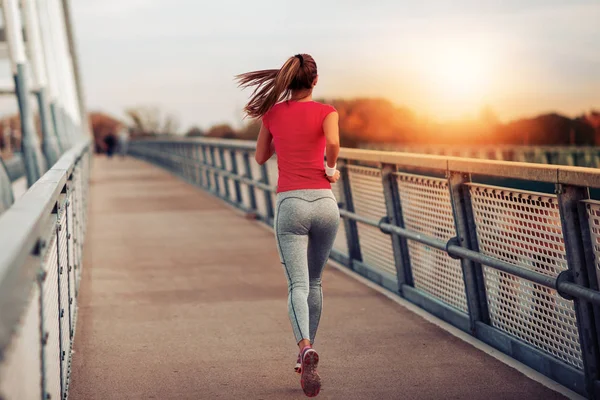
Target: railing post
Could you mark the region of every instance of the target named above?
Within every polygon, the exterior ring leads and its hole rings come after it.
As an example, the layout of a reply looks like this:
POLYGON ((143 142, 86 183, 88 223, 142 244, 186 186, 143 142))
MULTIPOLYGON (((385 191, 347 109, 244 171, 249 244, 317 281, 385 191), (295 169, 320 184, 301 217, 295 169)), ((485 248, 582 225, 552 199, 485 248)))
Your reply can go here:
MULTIPOLYGON (((589 234, 588 227, 581 224, 580 211, 580 201, 589 199, 589 188, 557 184, 558 204, 559 208, 568 268, 574 282, 585 287, 590 287, 589 273, 594 270, 594 262, 590 266, 586 260, 586 255, 584 235, 589 234)), ((586 386, 586 392, 589 399, 600 399, 600 387, 599 378, 600 356, 598 339, 593 305, 586 301, 575 298, 573 299, 578 328, 586 386)))
POLYGON ((200 172, 200 173, 202 177, 202 187, 207 190, 210 190, 210 180, 208 176, 208 169, 205 167, 209 164, 208 163, 206 156, 206 151, 203 144, 199 144, 201 145, 198 145, 198 154, 202 154, 202 168, 200 172))
MULTIPOLYGON (((212 166, 210 161, 212 158, 210 154, 210 147, 208 146, 203 145, 202 147, 204 156, 204 165, 208 167, 212 166)), ((214 186, 211 181, 210 176, 211 178, 211 170, 208 168, 206 168, 205 171, 207 183, 206 188, 209 191, 214 191, 214 186)))
MULTIPOLYGON (((274 224, 273 223, 274 214, 271 194, 271 191, 267 189, 263 190, 265 199, 266 214, 266 222, 270 225, 274 224)), ((261 180, 265 185, 269 185, 269 179, 267 167, 267 163, 264 163, 261 167, 261 180)))
POLYGON ((194 143, 190 145, 191 147, 191 151, 193 163, 192 170, 193 168, 194 183, 198 186, 202 186, 201 180, 201 176, 199 164, 201 163, 197 144, 194 143))
MULTIPOLYGON (((221 197, 220 190, 220 186, 219 175, 213 168, 212 173, 213 175, 215 188, 214 189, 214 193, 217 197, 221 197)), ((210 163, 211 167, 216 168, 217 164, 213 147, 209 146, 208 145, 208 149, 210 154, 210 163)))
MULTIPOLYGON (((395 165, 384 164, 382 167, 382 176, 383 190, 388 218, 391 224, 404 227, 404 224, 400 199, 398 192, 398 188, 397 181, 395 177, 396 167, 395 165)), ((401 294, 403 285, 413 285, 412 273, 410 265, 410 260, 407 239, 396 235, 391 235, 392 245, 396 269, 397 270, 398 290, 401 294)))
MULTIPOLYGON (((250 160, 250 156, 248 152, 244 151, 243 153, 244 165, 246 173, 245 177, 252 181, 253 181, 252 170, 250 160)), ((257 211, 257 207, 255 195, 255 189, 254 185, 247 184, 250 205, 250 209, 253 213, 257 211)))
MULTIPOLYGON (((472 208, 470 196, 466 183, 470 182, 470 176, 464 173, 449 171, 448 175, 450 195, 453 212, 455 227, 457 233, 458 245, 479 252, 475 224, 472 208)), ((476 333, 476 322, 483 322, 489 325, 489 315, 485 290, 485 283, 481 264, 465 259, 461 259, 461 263, 468 307, 471 333, 476 333)))
MULTIPOLYGON (((227 200, 231 200, 230 188, 229 187, 229 178, 225 176, 223 176, 223 181, 225 192, 225 196, 227 200)), ((227 171, 227 169, 225 159, 224 149, 221 147, 218 148, 219 155, 221 162, 221 168, 223 171, 227 171)))
MULTIPOLYGON (((347 242, 349 261, 348 267, 353 268, 353 260, 362 261, 362 256, 360 248, 357 225, 356 221, 345 217, 343 221, 344 224, 347 242)), ((349 178, 349 173, 347 164, 345 160, 338 160, 338 168, 340 172, 340 179, 337 183, 341 185, 341 193, 342 197, 341 202, 344 209, 350 212, 354 212, 354 208, 352 195, 352 191, 349 178)))
MULTIPOLYGON (((240 176, 239 170, 238 170, 236 154, 236 150, 231 149, 229 152, 231 160, 231 171, 234 175, 239 176, 240 176)), ((241 206, 243 201, 242 199, 240 183, 238 180, 234 180, 235 196, 235 200, 238 205, 241 206)))

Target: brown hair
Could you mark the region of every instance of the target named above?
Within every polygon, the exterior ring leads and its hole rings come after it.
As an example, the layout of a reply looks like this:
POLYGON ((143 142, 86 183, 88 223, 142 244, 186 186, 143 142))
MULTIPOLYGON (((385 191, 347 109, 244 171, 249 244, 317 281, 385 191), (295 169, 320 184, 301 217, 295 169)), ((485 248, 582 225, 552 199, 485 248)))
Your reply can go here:
POLYGON ((307 54, 299 54, 288 59, 280 69, 259 70, 238 75, 234 78, 239 82, 239 87, 244 88, 252 86, 256 86, 249 101, 244 109, 248 116, 256 118, 261 117, 272 107, 278 102, 289 97, 294 90, 311 89, 315 78, 317 77, 317 65, 313 58, 307 54))

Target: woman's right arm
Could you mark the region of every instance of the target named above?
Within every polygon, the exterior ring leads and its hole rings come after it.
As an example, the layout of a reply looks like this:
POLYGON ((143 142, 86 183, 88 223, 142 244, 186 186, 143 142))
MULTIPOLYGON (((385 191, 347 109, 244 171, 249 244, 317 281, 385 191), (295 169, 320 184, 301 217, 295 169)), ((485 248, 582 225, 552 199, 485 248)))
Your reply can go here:
POLYGON ((325 135, 326 141, 326 159, 328 167, 332 168, 336 165, 340 147, 339 132, 339 114, 335 111, 328 114, 325 118, 323 124, 323 130, 325 135))
POLYGON ((323 124, 323 129, 326 140, 326 178, 332 183, 336 183, 340 176, 340 172, 336 169, 332 171, 332 169, 336 167, 340 147, 339 132, 339 117, 338 113, 334 111, 329 113, 325 118, 323 124))

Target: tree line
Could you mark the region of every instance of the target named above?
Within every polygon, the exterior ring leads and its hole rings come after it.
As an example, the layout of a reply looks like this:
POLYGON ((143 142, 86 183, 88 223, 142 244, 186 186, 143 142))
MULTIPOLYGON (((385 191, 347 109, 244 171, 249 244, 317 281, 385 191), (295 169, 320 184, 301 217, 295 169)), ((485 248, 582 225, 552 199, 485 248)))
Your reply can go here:
MULTIPOLYGON (((440 122, 417 116, 413 111, 405 107, 400 107, 385 99, 373 98, 361 98, 357 99, 323 99, 319 101, 331 103, 337 110, 340 116, 340 134, 342 145, 346 147, 358 147, 366 143, 392 143, 410 145, 424 144, 447 145, 467 144, 472 145, 547 145, 551 146, 566 145, 600 145, 600 111, 592 111, 573 118, 557 113, 549 113, 502 123, 498 119, 493 111, 488 107, 483 108, 476 117, 452 122, 440 122)), ((194 126, 186 132, 186 136, 197 136, 244 139, 256 139, 260 128, 260 121, 252 120, 240 129, 235 129, 227 124, 220 124, 205 130, 194 126)))
MULTIPOLYGON (((377 98, 358 98, 354 99, 323 99, 317 100, 332 104, 340 113, 340 134, 342 145, 346 147, 357 147, 369 143, 412 145, 454 145, 467 144, 472 146, 481 145, 600 145, 600 111, 591 111, 572 118, 556 113, 549 113, 502 123, 488 106, 473 118, 450 122, 435 121, 419 116, 407 107, 398 106, 385 99, 377 98)), ((192 137, 205 137, 256 140, 260 127, 260 120, 249 120, 239 129, 225 123, 212 126, 204 129, 195 125, 182 132, 177 116, 154 107, 136 107, 125 110, 125 118, 119 119, 109 114, 101 112, 90 112, 90 122, 93 130, 97 151, 104 151, 106 135, 117 135, 120 130, 127 129, 131 137, 181 135, 192 137)), ((0 118, 0 152, 20 148, 20 121, 17 114, 0 118)), ((40 126, 38 120, 36 126, 39 134, 40 126)))

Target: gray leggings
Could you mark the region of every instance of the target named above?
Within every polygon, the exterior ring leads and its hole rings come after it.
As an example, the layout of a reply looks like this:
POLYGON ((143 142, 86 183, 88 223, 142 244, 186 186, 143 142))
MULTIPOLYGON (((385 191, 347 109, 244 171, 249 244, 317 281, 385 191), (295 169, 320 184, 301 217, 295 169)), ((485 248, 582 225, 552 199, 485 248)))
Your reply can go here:
POLYGON ((313 344, 321 315, 322 302, 321 275, 328 258, 336 236, 340 217, 337 201, 330 189, 310 189, 289 191, 278 194, 275 215, 275 228, 278 250, 288 283, 288 312, 297 343, 306 338, 313 344))

